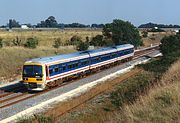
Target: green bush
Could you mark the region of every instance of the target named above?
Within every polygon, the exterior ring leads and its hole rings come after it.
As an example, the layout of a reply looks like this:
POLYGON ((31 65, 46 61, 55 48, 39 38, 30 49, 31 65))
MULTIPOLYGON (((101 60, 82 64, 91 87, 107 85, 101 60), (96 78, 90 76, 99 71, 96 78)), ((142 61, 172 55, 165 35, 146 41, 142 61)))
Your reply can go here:
POLYGON ((83 39, 79 36, 75 35, 70 39, 70 44, 72 45, 76 45, 80 43, 82 40, 83 39))
POLYGON ((3 42, 1 41, 4 39, 0 38, 0 48, 4 47, 3 46, 3 42))
POLYGON ((61 38, 58 38, 54 40, 54 44, 53 47, 55 48, 59 48, 62 44, 61 38))
POLYGON ((103 41, 103 35, 96 35, 95 38, 94 36, 90 42, 90 45, 97 46, 104 46, 103 41))
POLYGON ((176 35, 172 36, 164 37, 161 41, 160 49, 164 56, 172 56, 172 55, 176 57, 180 57, 180 35, 176 35))
POLYGON ((83 41, 79 42, 80 43, 76 44, 76 50, 80 51, 84 51, 88 49, 89 45, 89 43, 87 42, 81 42, 83 41))
POLYGON ((28 38, 25 44, 23 45, 28 48, 32 48, 32 49, 37 47, 38 43, 38 39, 36 38, 28 38))

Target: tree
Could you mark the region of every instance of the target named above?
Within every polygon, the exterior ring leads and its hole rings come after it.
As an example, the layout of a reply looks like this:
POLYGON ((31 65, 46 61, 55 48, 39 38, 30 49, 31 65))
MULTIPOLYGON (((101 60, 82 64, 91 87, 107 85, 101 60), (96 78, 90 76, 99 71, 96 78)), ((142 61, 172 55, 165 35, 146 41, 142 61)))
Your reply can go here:
POLYGON ((104 24, 93 24, 92 23, 91 28, 103 28, 104 26, 104 24))
POLYGON ((49 16, 51 17, 47 17, 49 18, 45 20, 46 26, 47 27, 54 28, 58 27, 58 24, 54 16, 49 16))
POLYGON ((78 23, 73 23, 71 24, 65 24, 64 27, 69 28, 85 28, 90 27, 90 25, 86 25, 78 23))
POLYGON ((46 28, 58 28, 59 25, 58 24, 54 16, 49 16, 45 21, 41 21, 41 22, 37 24, 37 27, 46 28))
POLYGON ((170 25, 159 24, 151 23, 152 22, 149 23, 140 25, 138 28, 152 28, 156 27, 161 28, 180 28, 180 25, 174 25, 170 24, 170 25))
POLYGON ((171 54, 176 55, 179 57, 180 57, 180 35, 173 35, 175 36, 164 37, 161 41, 160 49, 163 54, 163 56, 173 55, 171 54))
POLYGON ((136 47, 143 44, 140 37, 138 29, 133 25, 129 22, 126 22, 121 20, 115 19, 117 20, 113 20, 113 22, 109 24, 105 24, 104 28, 103 29, 103 34, 105 37, 105 38, 113 41, 115 45, 125 44, 128 43, 132 44, 136 47))
POLYGON ((14 19, 10 19, 9 21, 9 25, 8 23, 10 29, 14 27, 17 28, 21 27, 22 26, 18 23, 20 22, 18 22, 14 19))
POLYGON ((38 39, 36 38, 28 38, 25 44, 24 45, 25 47, 34 49, 35 48, 37 47, 38 43, 38 39))

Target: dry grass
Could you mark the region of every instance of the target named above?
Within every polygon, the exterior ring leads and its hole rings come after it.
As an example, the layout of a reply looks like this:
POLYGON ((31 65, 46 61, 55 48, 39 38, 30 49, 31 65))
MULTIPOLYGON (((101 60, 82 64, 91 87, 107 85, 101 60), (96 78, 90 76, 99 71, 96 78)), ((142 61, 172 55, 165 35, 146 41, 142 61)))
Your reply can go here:
POLYGON ((0 37, 3 38, 3 41, 11 44, 12 40, 17 38, 15 37, 19 36, 17 37, 24 42, 25 42, 27 38, 32 37, 36 37, 39 41, 39 45, 42 46, 52 46, 54 42, 54 39, 58 38, 62 38, 60 39, 64 42, 69 41, 71 37, 75 35, 82 37, 82 38, 84 41, 87 36, 90 38, 103 33, 99 30, 68 30, 62 31, 58 30, 54 31, 53 30, 51 31, 15 31, 11 32, 5 31, 0 31, 0 37))
POLYGON ((180 63, 180 59, 179 61, 172 65, 172 67, 166 72, 162 78, 161 83, 163 83, 163 86, 162 84, 151 90, 149 94, 146 96, 141 97, 139 101, 132 105, 128 105, 124 107, 121 113, 117 113, 117 116, 112 120, 109 121, 111 122, 115 121, 118 122, 122 122, 124 119, 126 122, 145 123, 143 122, 149 123, 153 122, 154 123, 161 123, 180 122, 180 92, 179 94, 180 88, 180 63))
POLYGON ((27 60, 34 58, 46 56, 56 55, 56 53, 59 54, 73 52, 75 51, 73 47, 72 46, 69 46, 65 47, 61 47, 57 50, 53 48, 49 47, 39 47, 36 49, 29 49, 21 47, 5 47, 1 49, 0 50, 0 62, 1 60, 0 69, 0 81, 2 81, 8 78, 9 79, 13 78, 13 79, 17 76, 21 74, 23 63, 27 60))

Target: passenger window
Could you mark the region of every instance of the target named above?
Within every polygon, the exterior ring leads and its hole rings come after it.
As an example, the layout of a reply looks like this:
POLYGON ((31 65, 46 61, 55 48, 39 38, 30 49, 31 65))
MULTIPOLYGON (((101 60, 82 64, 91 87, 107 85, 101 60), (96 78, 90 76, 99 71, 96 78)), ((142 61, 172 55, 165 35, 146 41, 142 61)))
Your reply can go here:
POLYGON ((63 70, 63 68, 59 67, 59 72, 62 72, 63 70))
POLYGON ((70 69, 74 66, 71 64, 70 64, 68 65, 68 69, 70 69))
POLYGON ((98 62, 99 60, 99 58, 97 57, 95 58, 94 59, 93 57, 92 62, 98 62))
POLYGON ((66 69, 66 66, 64 64, 62 67, 63 71, 67 70, 66 69))
POLYGON ((115 58, 116 56, 116 54, 113 54, 112 57, 115 58))
POLYGON ((99 58, 96 58, 95 61, 98 62, 99 60, 99 58))
POLYGON ((82 61, 81 64, 82 65, 86 65, 86 61, 82 61))
POLYGON ((72 68, 75 68, 75 64, 72 64, 72 68))
POLYGON ((56 73, 57 71, 58 73, 58 67, 57 67, 54 69, 56 73))
POLYGON ((76 63, 74 64, 75 68, 78 68, 78 63, 76 63))

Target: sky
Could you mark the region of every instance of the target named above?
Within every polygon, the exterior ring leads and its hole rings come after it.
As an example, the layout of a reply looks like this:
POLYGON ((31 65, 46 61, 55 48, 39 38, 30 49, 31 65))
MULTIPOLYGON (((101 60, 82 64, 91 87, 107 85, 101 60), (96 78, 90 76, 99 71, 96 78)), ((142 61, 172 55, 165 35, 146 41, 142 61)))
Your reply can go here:
POLYGON ((179 4, 180 6, 180 0, 0 0, 0 25, 6 25, 9 19, 14 19, 22 24, 27 23, 36 24, 43 20, 47 19, 50 16, 54 16, 59 23, 70 23, 77 22, 85 24, 99 23, 108 23, 113 21, 113 19, 121 19, 127 21, 129 21, 136 26, 149 22, 165 24, 175 24, 180 25, 180 9, 179 4))

